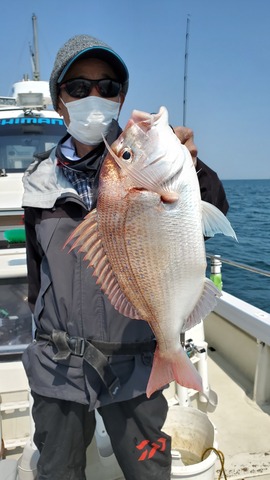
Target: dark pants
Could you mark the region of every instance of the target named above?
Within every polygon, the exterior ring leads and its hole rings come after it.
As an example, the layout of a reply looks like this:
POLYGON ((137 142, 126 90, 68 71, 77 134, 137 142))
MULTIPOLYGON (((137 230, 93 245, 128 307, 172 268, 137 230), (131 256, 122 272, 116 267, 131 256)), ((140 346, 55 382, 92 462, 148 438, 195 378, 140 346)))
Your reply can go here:
MULTIPOLYGON (((117 403, 102 407, 98 410, 102 417, 111 441, 114 452, 126 480, 169 480, 171 468, 171 444, 170 437, 161 431, 167 415, 167 403, 162 394, 158 392, 148 399, 143 395, 131 400, 117 403)), ((85 480, 86 450, 93 437, 95 429, 95 412, 89 412, 87 406, 71 402, 43 397, 32 392, 34 400, 33 413, 36 428, 35 432, 34 441, 40 452, 40 457, 38 463, 38 480, 85 480)))

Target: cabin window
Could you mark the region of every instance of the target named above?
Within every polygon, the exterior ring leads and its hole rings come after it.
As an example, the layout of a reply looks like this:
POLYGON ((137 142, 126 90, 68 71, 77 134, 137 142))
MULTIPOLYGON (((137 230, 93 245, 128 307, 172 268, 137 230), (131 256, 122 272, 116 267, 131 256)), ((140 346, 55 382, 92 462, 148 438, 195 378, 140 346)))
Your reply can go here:
POLYGON ((32 340, 32 316, 28 305, 27 294, 28 287, 27 284, 27 279, 23 277, 19 278, 0 278, 0 355, 21 353, 32 340))
POLYGON ((50 149, 57 144, 61 137, 65 135, 66 129, 62 119, 38 118, 30 118, 20 117, 22 118, 0 119, 0 169, 7 173, 23 173, 33 159, 33 155, 37 153, 42 153, 50 149))

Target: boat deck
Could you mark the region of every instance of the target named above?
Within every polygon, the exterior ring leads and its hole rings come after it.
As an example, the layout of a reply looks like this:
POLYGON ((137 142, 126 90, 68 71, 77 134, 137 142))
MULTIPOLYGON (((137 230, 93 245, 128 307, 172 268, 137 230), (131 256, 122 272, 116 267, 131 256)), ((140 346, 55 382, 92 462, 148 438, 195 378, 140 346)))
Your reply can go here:
MULTIPOLYGON (((239 380, 235 376, 234 372, 230 371, 230 366, 225 364, 223 358, 216 352, 210 352, 208 359, 208 374, 211 387, 218 395, 218 404, 215 410, 207 413, 208 417, 215 426, 217 433, 216 439, 218 444, 218 449, 224 456, 225 462, 224 467, 227 478, 231 480, 270 480, 270 405, 261 408, 249 397, 241 386, 239 380)), ((98 479, 101 466, 95 462, 96 454, 94 444, 88 453, 88 464, 91 463, 91 473, 95 467, 98 479)), ((218 458, 215 465, 215 478, 218 479, 221 466, 218 458)), ((125 480, 122 476, 117 474, 118 467, 116 469, 112 478, 119 480, 125 480)), ((196 399, 192 401, 192 406, 197 406, 196 399)), ((179 415, 174 421, 179 423, 179 415)), ((172 397, 168 402, 173 404, 172 397)), ((203 407, 201 403, 200 408, 203 412, 203 407)), ((174 413, 170 412, 170 416, 178 413, 174 413)))
MULTIPOLYGON (((225 364, 224 359, 216 352, 209 352, 208 365, 209 380, 211 387, 218 395, 218 405, 215 411, 207 414, 217 429, 217 435, 218 449, 224 454, 225 460, 225 471, 228 478, 233 479, 241 479, 262 477, 262 480, 270 480, 270 405, 259 407, 248 395, 240 385, 239 379, 236 378, 235 372, 231 371, 230 366, 225 364)), ((216 464, 217 471, 219 468, 219 460, 216 464)))

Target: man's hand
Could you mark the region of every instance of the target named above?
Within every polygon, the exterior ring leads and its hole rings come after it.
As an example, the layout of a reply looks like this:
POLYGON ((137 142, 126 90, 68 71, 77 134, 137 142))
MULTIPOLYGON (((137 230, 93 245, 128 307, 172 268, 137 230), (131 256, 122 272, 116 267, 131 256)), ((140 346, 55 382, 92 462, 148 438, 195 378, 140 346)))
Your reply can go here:
POLYGON ((182 144, 186 146, 190 152, 191 155, 194 163, 195 168, 196 167, 197 161, 197 155, 198 151, 196 146, 194 143, 194 135, 193 131, 189 128, 180 126, 176 126, 178 127, 173 127, 173 129, 177 137, 178 137, 182 144))

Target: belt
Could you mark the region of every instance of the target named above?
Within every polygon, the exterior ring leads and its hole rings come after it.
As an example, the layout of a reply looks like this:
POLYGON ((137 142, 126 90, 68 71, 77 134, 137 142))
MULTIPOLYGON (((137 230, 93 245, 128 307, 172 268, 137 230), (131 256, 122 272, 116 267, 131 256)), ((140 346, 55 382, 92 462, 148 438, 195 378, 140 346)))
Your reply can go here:
POLYGON ((81 337, 74 336, 70 336, 64 331, 54 329, 50 335, 40 330, 36 330, 35 339, 39 341, 45 340, 56 346, 57 352, 53 357, 54 362, 68 359, 71 354, 81 357, 95 369, 109 392, 113 399, 120 388, 120 383, 119 379, 113 370, 106 357, 113 355, 132 355, 148 353, 154 353, 156 346, 156 341, 152 340, 147 342, 123 343, 111 342, 107 342, 85 339, 81 337))

